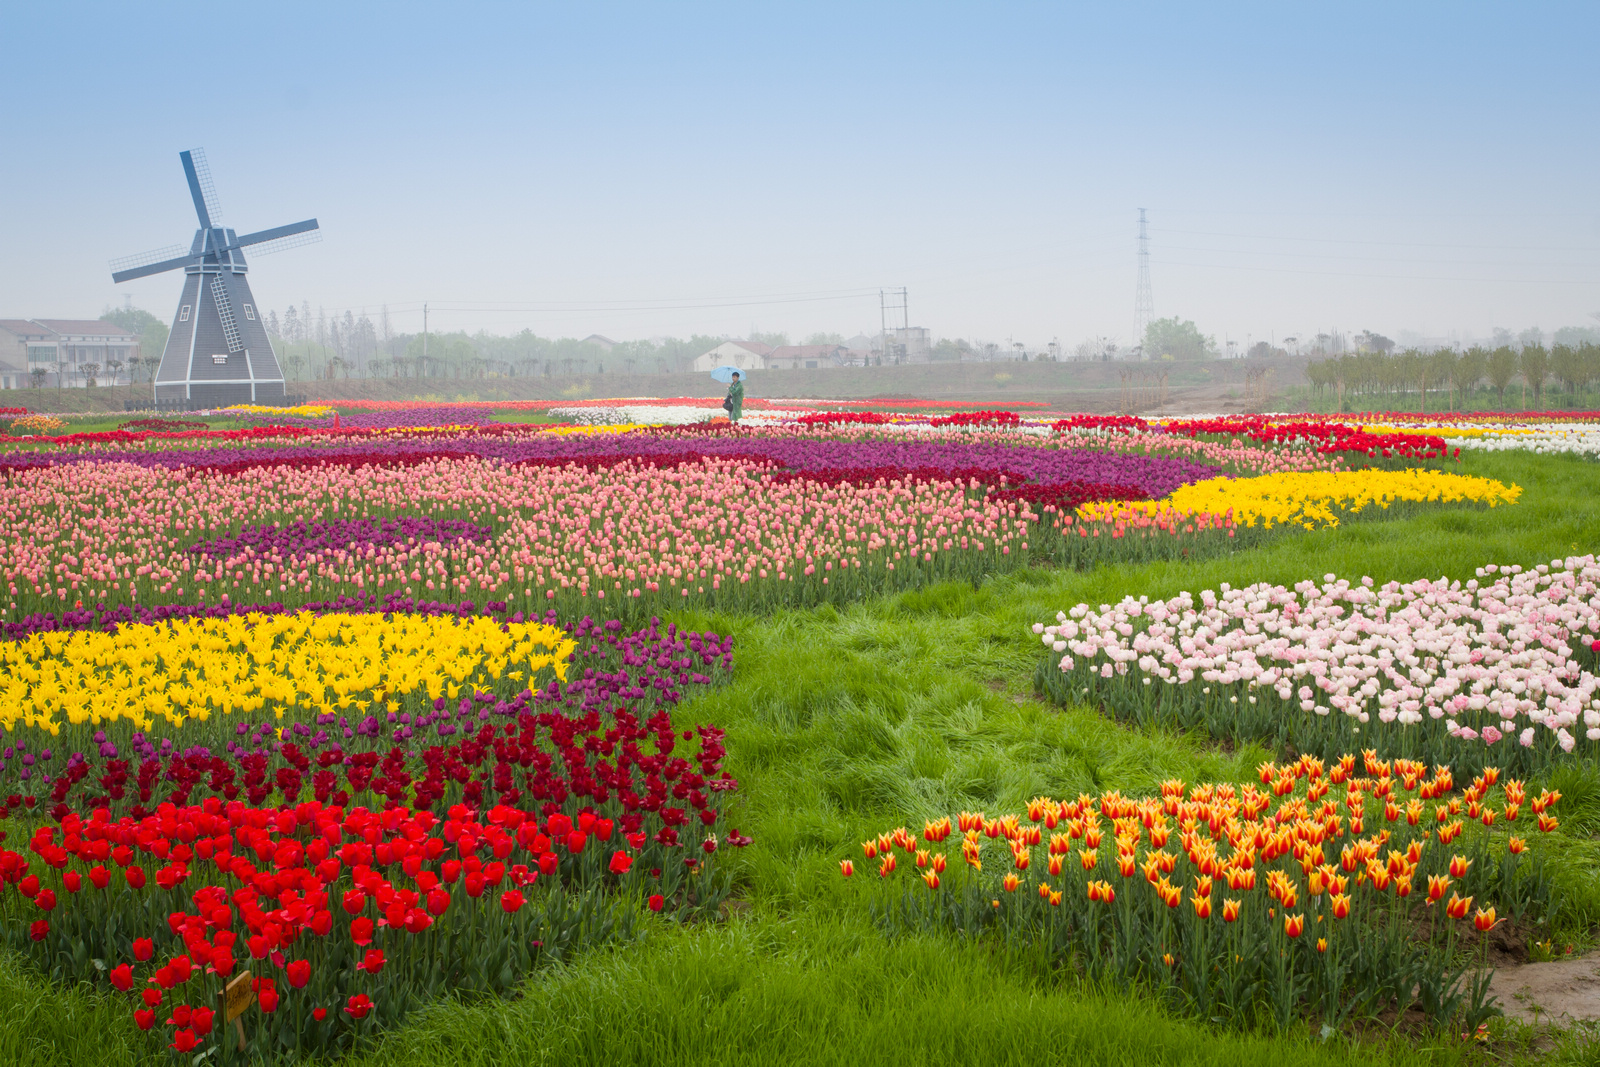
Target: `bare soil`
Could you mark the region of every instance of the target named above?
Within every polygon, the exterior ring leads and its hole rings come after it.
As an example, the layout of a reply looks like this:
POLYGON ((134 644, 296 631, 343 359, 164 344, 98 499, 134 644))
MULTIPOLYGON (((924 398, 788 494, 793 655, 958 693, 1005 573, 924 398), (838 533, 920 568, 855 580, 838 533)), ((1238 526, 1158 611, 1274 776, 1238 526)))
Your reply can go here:
POLYGON ((1600 1020, 1600 953, 1592 953, 1584 956, 1548 962, 1529 962, 1519 966, 1508 966, 1497 969, 1490 986, 1507 1017, 1529 1023, 1542 1022, 1565 1026, 1580 1022, 1600 1020))

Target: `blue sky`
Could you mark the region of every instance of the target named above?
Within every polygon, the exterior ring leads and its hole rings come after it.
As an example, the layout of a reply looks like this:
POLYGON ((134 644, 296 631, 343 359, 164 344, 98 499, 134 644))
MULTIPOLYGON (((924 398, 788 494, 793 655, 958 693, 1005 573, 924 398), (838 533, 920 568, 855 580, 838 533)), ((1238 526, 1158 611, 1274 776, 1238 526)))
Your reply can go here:
POLYGON ((390 308, 395 329, 416 329, 426 299, 433 327, 629 338, 665 334, 877 330, 879 286, 908 286, 912 320, 942 336, 1042 342, 1132 334, 1137 207, 1149 208, 1155 309, 1237 342, 1327 329, 1475 333, 1580 324, 1600 308, 1600 230, 1593 57, 1600 7, 1593 4, 716 4, 192 5, 8 4, 0 18, 9 58, 0 67, 1 316, 95 315, 124 296, 166 318, 181 281, 173 274, 112 286, 107 259, 190 239, 195 226, 176 152, 205 146, 228 223, 243 231, 319 216, 324 242, 253 262, 252 284, 263 307, 390 308))

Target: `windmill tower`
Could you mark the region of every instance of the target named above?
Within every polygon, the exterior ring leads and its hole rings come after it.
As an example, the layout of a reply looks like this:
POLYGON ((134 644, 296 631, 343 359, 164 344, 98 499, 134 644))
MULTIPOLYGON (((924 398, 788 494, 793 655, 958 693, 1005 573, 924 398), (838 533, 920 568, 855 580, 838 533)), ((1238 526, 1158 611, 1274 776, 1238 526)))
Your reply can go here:
MULTIPOLYGON (((1149 263, 1148 239, 1145 208, 1139 208, 1138 248, 1137 256, 1138 268, 1136 288, 1135 331, 1134 344, 1142 349, 1149 324, 1155 319, 1149 263)), ((1143 359, 1154 358, 1154 353, 1143 352, 1143 359)))
POLYGON ((242 403, 283 404, 286 382, 249 288, 243 248, 255 246, 252 254, 267 254, 321 239, 316 218, 240 236, 220 223, 220 209, 202 149, 179 153, 200 226, 186 254, 179 245, 111 262, 115 284, 182 268, 187 278, 155 379, 157 405, 195 409, 242 403))

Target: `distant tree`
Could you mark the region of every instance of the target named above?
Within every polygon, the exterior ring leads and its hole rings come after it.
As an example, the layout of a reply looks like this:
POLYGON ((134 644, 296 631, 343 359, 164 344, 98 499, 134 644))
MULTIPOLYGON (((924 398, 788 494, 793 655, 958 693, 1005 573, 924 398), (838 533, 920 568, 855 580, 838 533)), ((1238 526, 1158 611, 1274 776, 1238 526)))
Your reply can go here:
POLYGON ((1530 386, 1533 390, 1536 406, 1541 405, 1544 383, 1550 372, 1549 352, 1541 344, 1536 343, 1525 346, 1520 353, 1519 369, 1524 385, 1523 405, 1525 410, 1527 405, 1526 391, 1530 386))
POLYGON ((971 346, 964 339, 953 339, 945 338, 937 342, 930 351, 930 360, 936 362, 958 362, 971 356, 972 352, 971 346))
POLYGON ((1485 371, 1489 380, 1497 395, 1501 409, 1504 409, 1505 391, 1513 377, 1517 375, 1519 362, 1518 353, 1507 344, 1498 347, 1488 354, 1485 371))
POLYGON ((1250 346, 1246 353, 1248 358, 1259 358, 1283 357, 1288 355, 1287 349, 1275 347, 1266 341, 1260 341, 1250 346))
POLYGON ((270 337, 277 337, 281 336, 279 322, 276 311, 269 311, 264 323, 266 331, 270 337))
POLYGON ((768 332, 752 331, 747 339, 775 347, 790 345, 790 340, 787 332, 768 332))
POLYGON ((138 336, 141 351, 147 357, 159 357, 164 349, 169 332, 167 323, 148 312, 137 308, 126 307, 117 309, 109 309, 102 314, 101 320, 110 322, 138 336))
POLYGON ((29 371, 32 387, 37 390, 43 388, 48 372, 41 367, 34 367, 29 371))
POLYGON ((1518 335, 1518 345, 1523 348, 1538 346, 1542 346, 1544 341, 1544 333, 1539 327, 1531 327, 1522 331, 1518 335))
POLYGON ((1356 343, 1359 350, 1364 351, 1377 352, 1387 354, 1395 348, 1395 342, 1387 337, 1370 331, 1363 331, 1356 335, 1356 343))
POLYGON ((838 333, 826 332, 817 332, 808 336, 804 343, 808 345, 837 345, 844 343, 844 336, 838 333))
POLYGON ((1464 409, 1468 403, 1468 399, 1486 372, 1488 356, 1488 352, 1480 347, 1474 346, 1461 353, 1455 364, 1452 379, 1464 409))
POLYGON ((1569 346, 1574 349, 1583 344, 1600 344, 1600 328, 1590 327, 1564 327, 1555 331, 1552 342, 1554 346, 1569 346))
POLYGON ((1216 339, 1201 334, 1193 321, 1184 321, 1174 317, 1154 320, 1148 325, 1144 339, 1144 352, 1147 358, 1186 361, 1214 358, 1217 354, 1216 339))
POLYGON ((290 342, 299 342, 302 338, 302 321, 296 308, 291 304, 284 313, 282 329, 284 338, 290 342))

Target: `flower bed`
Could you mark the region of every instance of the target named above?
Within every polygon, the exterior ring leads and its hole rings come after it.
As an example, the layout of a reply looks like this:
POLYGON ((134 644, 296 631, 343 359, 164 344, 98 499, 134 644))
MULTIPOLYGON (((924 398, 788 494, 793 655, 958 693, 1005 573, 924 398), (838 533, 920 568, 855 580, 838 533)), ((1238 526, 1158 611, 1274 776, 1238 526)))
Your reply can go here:
POLYGON ((1420 469, 1392 471, 1369 469, 1354 471, 1322 472, 1288 472, 1241 479, 1216 478, 1181 486, 1155 503, 1118 503, 1086 505, 1083 517, 1101 520, 1168 507, 1184 512, 1231 516, 1240 525, 1268 528, 1289 523, 1309 529, 1338 525, 1341 519, 1374 509, 1400 513, 1413 504, 1467 503, 1491 507, 1515 503, 1522 490, 1491 479, 1420 469))
POLYGON ((1257 740, 1323 755, 1360 747, 1455 768, 1462 775, 1490 763, 1524 774, 1542 773, 1573 756, 1600 756, 1600 688, 1591 645, 1600 635, 1600 563, 1590 554, 1528 569, 1487 566, 1470 582, 1423 581, 1374 587, 1372 580, 1303 582, 1291 589, 1263 584, 1159 600, 1129 597, 1104 611, 1083 603, 1034 629, 1050 650, 1036 675, 1036 686, 1059 702, 1089 702, 1133 723, 1204 731, 1218 740, 1257 740))
POLYGON ((1439 1026, 1460 1022, 1470 1034, 1494 1009, 1487 999, 1487 976, 1469 976, 1457 946, 1487 946, 1487 935, 1509 919, 1526 924, 1548 918, 1550 887, 1539 851, 1529 854, 1523 827, 1554 830, 1553 793, 1527 798, 1523 784, 1489 769, 1458 793, 1450 771, 1404 760, 1381 761, 1370 753, 1326 764, 1312 757, 1260 767, 1261 786, 1163 784, 1160 797, 1129 798, 1114 792, 1068 800, 1035 799, 1024 814, 995 817, 967 812, 925 823, 921 835, 900 828, 863 843, 863 858, 884 878, 908 883, 881 912, 891 933, 957 929, 967 936, 988 933, 1022 949, 1038 948, 1095 980, 1151 989, 1172 1008, 1204 1019, 1248 1025, 1267 1014, 1285 1029, 1307 1016, 1337 1030, 1346 1020, 1419 1006, 1439 1026), (1493 824, 1511 831, 1506 839, 1484 829, 1493 824))

